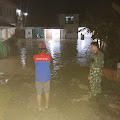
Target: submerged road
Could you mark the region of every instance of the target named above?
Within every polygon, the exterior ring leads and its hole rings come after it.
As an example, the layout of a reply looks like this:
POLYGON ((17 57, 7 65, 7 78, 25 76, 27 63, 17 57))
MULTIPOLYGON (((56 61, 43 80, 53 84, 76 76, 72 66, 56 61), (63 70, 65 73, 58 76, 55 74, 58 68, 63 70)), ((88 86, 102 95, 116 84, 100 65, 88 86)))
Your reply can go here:
POLYGON ((103 79, 102 88, 103 92, 101 97, 95 101, 89 101, 89 92, 90 92, 88 79, 87 79, 89 71, 89 66, 92 54, 89 46, 91 42, 91 38, 86 36, 85 40, 77 39, 79 40, 28 40, 22 39, 24 40, 18 40, 14 47, 15 48, 11 48, 10 55, 5 59, 0 59, 0 120, 119 120, 120 118, 120 92, 119 94, 120 89, 120 85, 117 83, 103 79), (44 109, 44 98, 43 101, 43 112, 38 112, 37 110, 36 93, 34 80, 35 76, 35 68, 33 59, 33 55, 38 54, 38 49, 40 41, 45 41, 48 51, 54 59, 53 61, 54 69, 50 72, 52 72, 51 86, 50 99, 50 108, 47 110, 44 109))

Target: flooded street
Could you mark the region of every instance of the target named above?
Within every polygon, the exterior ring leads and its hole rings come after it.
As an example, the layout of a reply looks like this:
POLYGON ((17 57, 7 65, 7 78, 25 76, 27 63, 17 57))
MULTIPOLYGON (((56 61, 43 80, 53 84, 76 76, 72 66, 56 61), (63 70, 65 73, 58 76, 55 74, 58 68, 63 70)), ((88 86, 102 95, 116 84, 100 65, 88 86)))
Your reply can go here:
POLYGON ((61 40, 57 39, 49 40, 43 40, 35 39, 31 40, 27 39, 27 40, 23 39, 19 40, 12 46, 10 46, 10 54, 6 57, 4 59, 0 59, 0 120, 119 120, 120 118, 120 97, 119 99, 120 93, 120 84, 110 81, 103 79, 102 88, 103 92, 101 98, 96 101, 89 101, 89 94, 90 90, 89 86, 89 82, 87 78, 89 73, 89 67, 92 55, 90 47, 91 39, 90 37, 86 37, 85 40, 77 39, 79 40, 61 40), (52 76, 51 82, 50 101, 50 108, 47 110, 45 110, 44 99, 42 100, 43 104, 43 109, 42 113, 37 111, 37 107, 35 83, 35 66, 33 58, 33 55, 38 54, 39 43, 42 41, 45 41, 48 51, 46 52, 52 55, 53 61, 53 65, 55 67, 51 70, 52 76))

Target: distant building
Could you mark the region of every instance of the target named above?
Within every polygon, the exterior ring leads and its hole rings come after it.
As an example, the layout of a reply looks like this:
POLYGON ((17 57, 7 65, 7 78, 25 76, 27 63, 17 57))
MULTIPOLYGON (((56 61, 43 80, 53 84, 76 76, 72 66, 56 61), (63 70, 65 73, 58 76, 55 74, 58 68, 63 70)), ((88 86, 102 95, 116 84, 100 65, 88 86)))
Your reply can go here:
POLYGON ((15 4, 15 3, 8 0, 0 0, 0 41, 3 41, 8 39, 15 33, 16 19, 16 12, 17 4, 15 4))
POLYGON ((11 2, 8 0, 0 0, 0 23, 4 25, 6 24, 6 25, 10 24, 11 25, 16 25, 16 12, 17 4, 13 3, 15 2, 11 2))
POLYGON ((61 28, 61 39, 77 39, 78 38, 78 34, 79 20, 79 14, 60 14, 59 17, 59 26, 63 28, 62 30, 61 28))
POLYGON ((25 27, 25 38, 28 39, 33 39, 31 38, 35 39, 38 38, 53 39, 78 39, 78 35, 79 21, 79 14, 59 14, 57 18, 58 20, 58 25, 55 27, 47 27, 49 26, 43 27, 25 27))

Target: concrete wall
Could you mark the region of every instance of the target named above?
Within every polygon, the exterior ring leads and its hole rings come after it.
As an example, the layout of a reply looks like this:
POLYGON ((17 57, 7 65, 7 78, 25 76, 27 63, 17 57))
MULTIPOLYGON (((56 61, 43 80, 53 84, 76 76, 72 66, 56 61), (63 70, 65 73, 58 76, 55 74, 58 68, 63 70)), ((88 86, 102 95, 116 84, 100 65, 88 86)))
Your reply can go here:
POLYGON ((66 39, 66 35, 67 31, 66 29, 61 29, 60 32, 60 38, 62 39, 66 39))
POLYGON ((106 68, 102 68, 102 73, 103 77, 107 78, 106 79, 115 81, 120 82, 120 72, 118 72, 118 80, 117 77, 117 71, 112 69, 106 68))

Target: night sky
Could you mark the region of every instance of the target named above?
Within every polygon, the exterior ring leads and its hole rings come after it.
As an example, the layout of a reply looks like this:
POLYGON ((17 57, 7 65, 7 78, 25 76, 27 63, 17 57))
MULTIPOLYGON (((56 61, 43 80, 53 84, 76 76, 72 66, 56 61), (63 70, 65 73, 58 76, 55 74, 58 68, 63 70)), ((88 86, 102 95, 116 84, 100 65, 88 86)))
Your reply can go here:
POLYGON ((72 0, 74 1, 66 0, 15 0, 18 2, 20 8, 24 11, 28 11, 28 14, 29 12, 28 23, 31 25, 46 25, 57 24, 56 19, 57 12, 58 13, 72 13, 70 12, 82 14, 87 10, 89 11, 90 10, 97 13, 97 12, 101 11, 101 13, 107 10, 110 5, 111 7, 111 1, 113 0, 72 0), (27 2, 28 4, 28 10, 27 9, 27 2))

